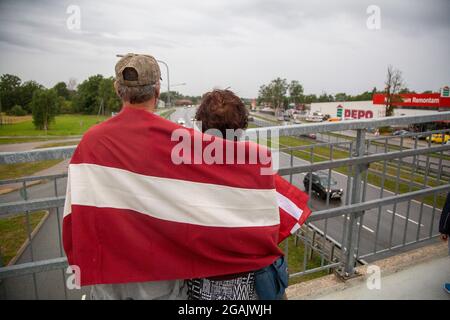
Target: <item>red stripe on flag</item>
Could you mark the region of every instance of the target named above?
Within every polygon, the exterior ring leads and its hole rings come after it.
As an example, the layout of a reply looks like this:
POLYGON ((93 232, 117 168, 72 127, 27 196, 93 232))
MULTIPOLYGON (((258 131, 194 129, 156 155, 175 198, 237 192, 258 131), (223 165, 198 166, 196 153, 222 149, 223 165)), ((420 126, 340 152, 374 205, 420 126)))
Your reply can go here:
POLYGON ((300 209, 302 213, 298 219, 294 218, 293 214, 284 210, 280 206, 280 223, 279 238, 279 242, 281 242, 285 239, 291 235, 291 231, 297 223, 300 226, 304 224, 306 220, 310 215, 311 211, 307 205, 308 203, 308 195, 278 175, 275 175, 275 181, 276 191, 291 201, 293 205, 300 209))
POLYGON ((72 205, 72 214, 65 217, 63 222, 64 246, 70 264, 79 265, 81 272, 81 285, 151 281, 173 279, 184 279, 215 276, 256 270, 270 264, 282 254, 277 245, 277 237, 278 225, 267 227, 245 227, 235 228, 209 227, 165 221, 137 213, 130 210, 89 207, 72 205))

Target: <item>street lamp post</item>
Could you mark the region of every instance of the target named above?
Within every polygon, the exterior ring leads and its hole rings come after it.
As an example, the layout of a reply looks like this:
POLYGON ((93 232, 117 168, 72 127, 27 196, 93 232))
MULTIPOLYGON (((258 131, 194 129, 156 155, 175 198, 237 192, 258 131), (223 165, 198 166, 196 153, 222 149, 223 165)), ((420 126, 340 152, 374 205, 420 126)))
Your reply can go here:
POLYGON ((165 65, 167 72, 167 82, 168 86, 167 101, 167 105, 169 108, 171 103, 170 98, 170 81, 169 72, 169 68, 167 63, 161 60, 157 60, 157 62, 162 63, 164 65, 165 65))

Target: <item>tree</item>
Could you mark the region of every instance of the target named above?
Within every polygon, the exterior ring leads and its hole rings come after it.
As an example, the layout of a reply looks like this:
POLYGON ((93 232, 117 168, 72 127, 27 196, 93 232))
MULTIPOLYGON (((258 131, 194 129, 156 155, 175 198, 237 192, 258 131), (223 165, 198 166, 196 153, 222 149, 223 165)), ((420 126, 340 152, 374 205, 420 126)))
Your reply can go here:
POLYGON ((58 82, 53 88, 58 96, 68 100, 70 99, 70 92, 68 88, 67 89, 67 84, 64 82, 58 82))
POLYGON ((277 110, 283 107, 285 103, 286 94, 289 86, 286 79, 282 79, 278 77, 270 82, 268 85, 263 85, 260 87, 258 100, 264 102, 270 103, 271 107, 277 110))
POLYGON ((300 103, 303 99, 303 94, 304 90, 302 85, 296 80, 292 80, 289 85, 288 89, 289 91, 290 101, 296 104, 300 103))
POLYGON ((101 101, 98 97, 99 89, 101 83, 103 79, 103 75, 95 75, 90 77, 79 85, 78 89, 73 101, 75 111, 87 114, 94 114, 98 113, 101 101))
POLYGON ((100 82, 98 90, 98 94, 99 104, 103 104, 103 110, 109 112, 113 111, 114 112, 119 111, 121 106, 121 102, 119 98, 116 94, 114 87, 114 80, 113 76, 108 78, 105 78, 100 82))
POLYGON ((67 84, 67 89, 70 91, 75 91, 77 87, 76 79, 72 77, 73 78, 70 78, 67 84))
POLYGON ((318 99, 316 95, 314 94, 309 94, 311 95, 306 95, 304 98, 304 103, 308 103, 308 104, 316 102, 318 102, 318 99))
POLYGON ((345 93, 339 93, 335 94, 335 101, 339 101, 339 102, 351 100, 351 96, 347 96, 347 94, 345 93))
POLYGON ((8 74, 4 74, 0 76, 0 95, 1 101, 2 111, 7 112, 14 106, 21 104, 19 100, 20 96, 20 92, 19 91, 21 83, 21 79, 14 75, 8 74))
POLYGON ((19 94, 19 98, 20 104, 24 109, 28 113, 32 113, 31 102, 34 94, 37 90, 41 90, 45 87, 35 81, 31 80, 32 81, 27 81, 22 84, 18 90, 19 94))
POLYGON ((271 87, 271 93, 273 97, 274 105, 276 109, 279 109, 283 107, 283 102, 287 92, 288 86, 287 81, 286 79, 282 79, 278 77, 274 81, 273 79, 270 85, 271 87))
POLYGON ((385 89, 386 103, 385 101, 386 111, 386 116, 392 116, 394 113, 394 108, 397 103, 401 101, 399 93, 403 88, 404 84, 401 71, 397 69, 394 69, 392 65, 388 65, 387 74, 385 84, 386 88, 385 89))
POLYGON ((33 123, 37 130, 48 130, 51 122, 53 122, 58 109, 58 97, 54 89, 42 89, 44 90, 39 90, 34 93, 33 98, 31 102, 33 117, 33 123))
POLYGON ((16 116, 25 116, 27 114, 25 110, 20 106, 19 105, 15 105, 7 114, 9 115, 16 116))
POLYGON ((328 94, 325 92, 324 92, 319 96, 318 101, 319 102, 330 102, 334 101, 334 97, 330 94, 328 94))

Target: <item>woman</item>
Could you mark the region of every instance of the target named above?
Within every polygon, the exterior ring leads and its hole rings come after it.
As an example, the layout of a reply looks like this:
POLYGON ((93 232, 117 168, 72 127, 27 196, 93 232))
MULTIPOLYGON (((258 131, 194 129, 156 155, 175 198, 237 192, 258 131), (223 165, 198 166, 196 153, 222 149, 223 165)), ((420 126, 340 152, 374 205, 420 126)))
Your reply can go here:
MULTIPOLYGON (((255 282, 255 279, 270 279, 270 276, 278 278, 278 273, 282 274, 282 285, 278 286, 279 291, 278 296, 284 295, 284 289, 287 285, 287 268, 283 256, 271 265, 261 270, 225 276, 188 280, 188 298, 195 300, 254 300, 259 298, 272 299, 266 293, 276 295, 276 289, 267 289, 273 287, 271 283, 263 280, 255 282)), ((241 99, 232 92, 228 90, 215 90, 204 95, 201 104, 196 113, 195 120, 201 123, 201 130, 204 132, 210 129, 215 129, 221 132, 223 138, 227 137, 226 133, 227 129, 239 130, 246 129, 248 124, 248 113, 246 108, 241 99)), ((237 136, 233 135, 233 139, 237 140, 237 136)))

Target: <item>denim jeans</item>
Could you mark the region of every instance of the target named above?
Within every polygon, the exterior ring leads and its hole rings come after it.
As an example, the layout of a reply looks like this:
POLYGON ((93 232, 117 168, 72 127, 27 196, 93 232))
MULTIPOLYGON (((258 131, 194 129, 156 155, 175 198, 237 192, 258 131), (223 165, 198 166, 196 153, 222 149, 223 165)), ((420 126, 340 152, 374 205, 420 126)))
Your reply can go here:
POLYGON ((259 270, 255 271, 255 289, 258 296, 260 300, 281 300, 284 296, 285 290, 288 285, 288 274, 287 265, 284 256, 279 258, 275 262, 268 266, 259 270))

